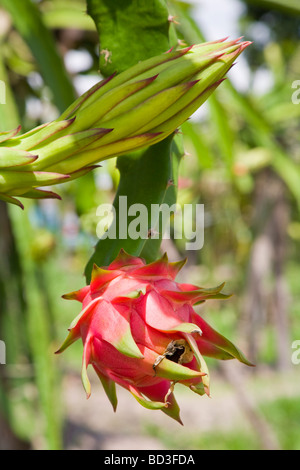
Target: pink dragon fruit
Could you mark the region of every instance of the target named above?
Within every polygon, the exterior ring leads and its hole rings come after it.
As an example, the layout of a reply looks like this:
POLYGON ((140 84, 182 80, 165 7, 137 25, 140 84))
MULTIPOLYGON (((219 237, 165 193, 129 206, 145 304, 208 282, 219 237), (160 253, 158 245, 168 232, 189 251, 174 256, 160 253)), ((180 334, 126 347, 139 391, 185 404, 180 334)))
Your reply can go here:
POLYGON ((193 391, 201 395, 205 394, 209 395, 209 373, 203 355, 223 360, 236 358, 247 365, 251 365, 240 351, 229 341, 209 326, 194 310, 192 306, 203 302, 207 299, 223 299, 229 297, 221 292, 224 284, 212 289, 199 288, 193 285, 178 283, 174 280, 185 261, 171 263, 165 254, 160 260, 147 265, 144 260, 121 251, 117 257, 108 267, 100 268, 94 265, 90 285, 62 297, 80 301, 83 305, 82 311, 69 327, 69 335, 57 353, 64 351, 68 346, 81 337, 84 345, 82 368, 82 381, 88 398, 92 390, 87 374, 87 368, 90 363, 99 377, 115 411, 117 404, 115 383, 130 391, 140 404, 149 409, 160 409, 168 415, 180 422, 179 409, 173 393, 174 385, 178 382, 189 387, 193 391))

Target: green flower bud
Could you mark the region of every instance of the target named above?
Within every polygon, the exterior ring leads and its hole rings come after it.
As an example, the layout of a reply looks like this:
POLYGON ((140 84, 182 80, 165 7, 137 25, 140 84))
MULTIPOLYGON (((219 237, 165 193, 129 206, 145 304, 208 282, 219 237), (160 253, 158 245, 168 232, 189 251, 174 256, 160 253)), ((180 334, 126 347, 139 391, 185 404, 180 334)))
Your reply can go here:
POLYGON ((0 199, 22 206, 15 196, 31 198, 59 197, 55 193, 38 189, 41 187, 61 183, 78 177, 95 168, 95 164, 102 160, 117 156, 157 143, 171 134, 203 104, 222 81, 235 60, 250 43, 246 42, 220 40, 215 42, 202 44, 166 53, 139 63, 119 75, 115 75, 98 83, 75 101, 57 120, 38 127, 20 136, 20 127, 13 131, 0 133, 0 199))

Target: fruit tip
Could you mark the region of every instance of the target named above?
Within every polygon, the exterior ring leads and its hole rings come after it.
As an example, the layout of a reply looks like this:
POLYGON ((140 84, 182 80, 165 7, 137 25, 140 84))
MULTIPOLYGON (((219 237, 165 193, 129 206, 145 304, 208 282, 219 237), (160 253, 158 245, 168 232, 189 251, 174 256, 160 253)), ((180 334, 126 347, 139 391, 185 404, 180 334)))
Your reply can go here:
POLYGON ((76 116, 75 116, 72 118, 67 119, 68 125, 70 125, 76 120, 76 116))
POLYGON ((238 38, 233 42, 237 43, 244 38, 244 36, 242 36, 238 38))
POLYGON ((179 52, 183 55, 185 55, 187 53, 197 45, 194 44, 192 45, 187 47, 179 50, 179 52))
POLYGON ((229 36, 226 37, 221 39, 216 42, 224 42, 228 40, 229 38, 229 36))
POLYGON ((102 168, 102 165, 98 164, 93 164, 95 165, 92 165, 88 167, 85 167, 91 171, 97 168, 102 168))

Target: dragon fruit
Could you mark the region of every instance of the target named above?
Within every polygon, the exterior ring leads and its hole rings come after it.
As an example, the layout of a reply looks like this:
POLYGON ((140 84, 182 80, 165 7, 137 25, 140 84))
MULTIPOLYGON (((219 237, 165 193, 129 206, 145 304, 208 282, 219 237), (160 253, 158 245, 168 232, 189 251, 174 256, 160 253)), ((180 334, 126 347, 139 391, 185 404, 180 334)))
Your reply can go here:
POLYGON ((0 132, 0 199, 24 208, 18 197, 39 199, 48 198, 59 198, 58 194, 40 188, 72 180, 79 177, 94 169, 98 162, 155 144, 170 135, 198 109, 221 83, 236 59, 250 43, 237 40, 230 41, 222 40, 193 46, 163 54, 141 62, 121 73, 101 81, 77 99, 57 120, 47 123, 20 135, 21 126, 11 131, 0 132))
POLYGON ((175 383, 181 383, 200 395, 210 394, 209 383, 209 372, 203 356, 224 360, 235 358, 248 365, 252 365, 232 343, 209 326, 193 309, 193 305, 201 303, 208 299, 224 299, 229 297, 221 292, 224 284, 212 289, 199 288, 193 285, 175 282, 175 277, 186 261, 169 262, 166 254, 159 260, 147 265, 142 258, 132 256, 121 250, 118 256, 108 267, 100 268, 94 265, 90 285, 62 297, 82 302, 83 310, 70 326, 68 336, 57 353, 60 353, 81 337, 83 342, 82 380, 87 396, 91 395, 91 387, 87 372, 89 363, 94 368, 114 409, 117 408, 116 383, 130 391, 139 403, 149 409, 160 410, 181 423, 178 406, 173 393, 175 383))

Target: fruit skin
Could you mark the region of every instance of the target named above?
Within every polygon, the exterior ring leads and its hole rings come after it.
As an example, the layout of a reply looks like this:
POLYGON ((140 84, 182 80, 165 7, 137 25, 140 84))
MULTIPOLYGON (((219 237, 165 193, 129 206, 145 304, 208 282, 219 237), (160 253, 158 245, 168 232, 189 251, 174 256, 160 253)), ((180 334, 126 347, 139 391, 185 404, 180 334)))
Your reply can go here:
POLYGON ((147 265, 142 258, 132 256, 121 250, 118 256, 108 267, 100 268, 94 265, 91 283, 78 291, 64 295, 64 299, 71 299, 82 302, 82 311, 69 327, 69 335, 57 353, 61 353, 80 337, 83 342, 82 381, 88 398, 92 392, 86 369, 90 363, 99 377, 114 409, 117 405, 115 383, 130 391, 140 404, 150 409, 160 409, 168 415, 181 423, 178 406, 173 393, 175 383, 181 383, 200 395, 209 394, 209 373, 203 356, 226 360, 235 358, 248 365, 252 365, 232 343, 209 326, 193 309, 193 305, 212 299, 225 299, 229 297, 221 292, 224 284, 212 289, 199 288, 193 285, 175 282, 175 277, 186 261, 170 263, 166 254, 159 260, 147 265))
POLYGON ((229 41, 223 40, 205 43, 166 53, 141 62, 118 75, 112 76, 98 83, 75 101, 57 120, 42 125, 24 134, 19 135, 21 128, 6 132, 0 133, 0 199, 23 207, 17 196, 28 198, 60 198, 56 193, 39 189, 41 187, 61 183, 78 177, 94 169, 96 164, 102 160, 124 154, 157 143, 171 134, 200 107, 220 84, 238 56, 251 43, 237 40, 229 41))

